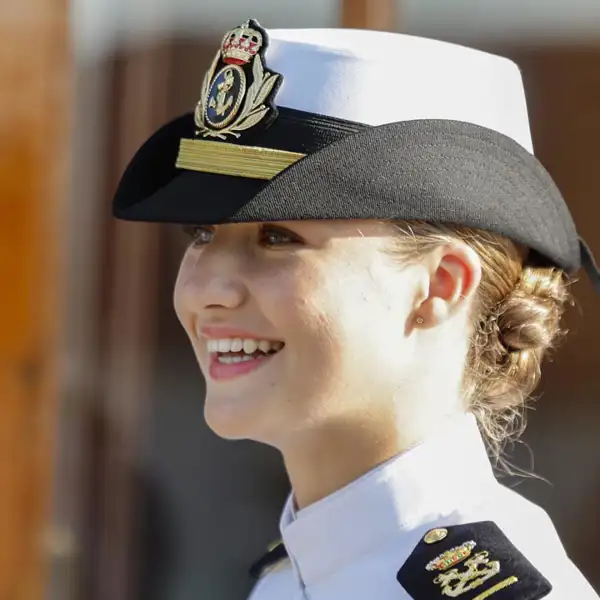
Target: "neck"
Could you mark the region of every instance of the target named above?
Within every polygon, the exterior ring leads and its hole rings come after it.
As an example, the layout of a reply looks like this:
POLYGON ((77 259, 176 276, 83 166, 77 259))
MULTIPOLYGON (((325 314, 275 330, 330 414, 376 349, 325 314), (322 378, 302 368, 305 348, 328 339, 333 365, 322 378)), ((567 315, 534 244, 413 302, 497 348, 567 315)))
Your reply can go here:
POLYGON ((332 494, 394 456, 410 448, 418 439, 399 436, 396 427, 391 426, 389 422, 377 426, 373 423, 365 424, 363 415, 361 422, 329 425, 318 430, 302 433, 302 441, 296 441, 282 450, 288 474, 292 487, 297 508, 302 509, 332 494))
POLYGON ((275 444, 282 453, 298 510, 304 508, 332 494, 393 457, 404 452, 419 443, 454 415, 464 412, 461 391, 462 372, 457 369, 452 370, 452 361, 447 361, 447 365, 439 367, 435 374, 425 370, 417 379, 420 389, 405 388, 402 393, 383 400, 357 395, 352 403, 340 401, 331 404, 344 406, 353 405, 352 409, 310 429, 304 429, 286 438, 285 444, 275 444))

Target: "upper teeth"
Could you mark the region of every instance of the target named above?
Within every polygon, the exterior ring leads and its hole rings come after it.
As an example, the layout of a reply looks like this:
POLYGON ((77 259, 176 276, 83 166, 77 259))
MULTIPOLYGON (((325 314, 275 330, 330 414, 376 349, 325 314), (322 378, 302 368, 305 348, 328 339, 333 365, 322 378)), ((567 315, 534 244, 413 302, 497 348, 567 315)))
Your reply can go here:
POLYGON ((242 351, 247 354, 251 354, 259 350, 266 353, 272 350, 280 350, 283 346, 283 342, 275 341, 234 338, 228 338, 226 339, 210 339, 207 343, 207 348, 209 353, 241 352, 242 351))

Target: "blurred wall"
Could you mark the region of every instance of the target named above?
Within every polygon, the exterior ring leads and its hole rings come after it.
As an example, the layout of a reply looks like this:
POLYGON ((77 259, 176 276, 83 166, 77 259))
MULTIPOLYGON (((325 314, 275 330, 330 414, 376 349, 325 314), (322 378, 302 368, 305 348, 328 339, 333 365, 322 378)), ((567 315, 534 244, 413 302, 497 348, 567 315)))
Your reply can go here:
MULTIPOLYGON (((201 35, 213 31, 219 32, 254 15, 267 27, 334 27, 339 25, 339 2, 335 0, 306 0, 299 2, 272 0, 229 0, 225 2, 217 0, 116 0, 72 0, 74 36, 79 57, 93 57, 108 52, 118 43, 132 43, 176 33, 184 35, 201 35)), ((396 0, 398 6, 396 29, 414 34, 449 39, 471 39, 536 42, 548 40, 554 43, 559 40, 581 42, 584 38, 600 39, 600 2, 596 0, 449 0, 396 0)))

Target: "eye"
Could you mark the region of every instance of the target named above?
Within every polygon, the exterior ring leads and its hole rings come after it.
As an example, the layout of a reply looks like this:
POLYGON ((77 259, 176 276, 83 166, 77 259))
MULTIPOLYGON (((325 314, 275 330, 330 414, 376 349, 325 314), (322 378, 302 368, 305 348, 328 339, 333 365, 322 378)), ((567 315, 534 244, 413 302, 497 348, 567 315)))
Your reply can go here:
POLYGON ((260 244, 266 247, 282 246, 292 244, 301 244, 302 242, 301 238, 294 233, 284 228, 273 225, 262 225, 260 231, 259 238, 260 244))
POLYGON ((184 226, 183 230, 192 240, 191 244, 195 247, 205 245, 211 241, 214 234, 214 228, 209 226, 184 226))

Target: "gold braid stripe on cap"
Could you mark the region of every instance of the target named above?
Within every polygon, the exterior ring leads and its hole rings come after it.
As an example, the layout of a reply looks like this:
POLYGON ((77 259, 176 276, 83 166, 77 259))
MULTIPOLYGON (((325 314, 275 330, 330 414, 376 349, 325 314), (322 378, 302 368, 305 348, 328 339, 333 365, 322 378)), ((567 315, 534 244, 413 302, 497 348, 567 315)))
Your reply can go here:
POLYGON ((270 180, 284 170, 306 156, 305 154, 260 147, 237 145, 228 143, 203 140, 181 139, 176 166, 178 168, 203 172, 244 177, 249 178, 270 180))

